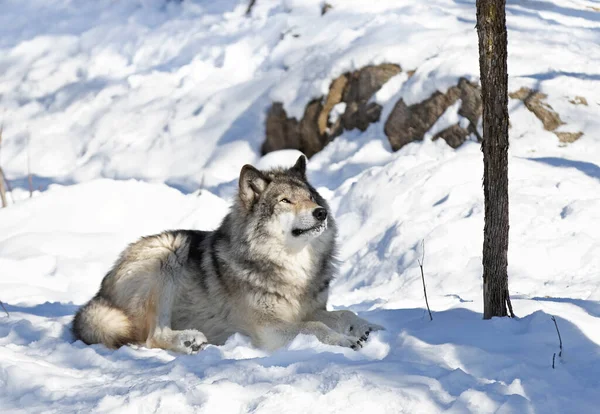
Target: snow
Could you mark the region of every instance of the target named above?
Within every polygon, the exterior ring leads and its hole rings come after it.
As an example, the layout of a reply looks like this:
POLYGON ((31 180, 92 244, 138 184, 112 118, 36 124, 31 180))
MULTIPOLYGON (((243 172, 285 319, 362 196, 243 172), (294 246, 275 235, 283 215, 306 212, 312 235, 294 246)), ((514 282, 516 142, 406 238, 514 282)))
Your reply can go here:
POLYGON ((79 0, 4 0, 0 19, 0 116, 4 126, 0 164, 13 186, 7 209, 0 210, 0 296, 11 316, 0 316, 0 406, 3 412, 178 412, 335 413, 374 412, 533 413, 596 412, 600 401, 600 196, 600 78, 598 74, 600 23, 597 2, 582 0, 508 1, 510 92, 524 86, 539 89, 565 123, 559 130, 585 133, 577 142, 562 145, 520 101, 511 100, 509 283, 517 319, 482 320, 481 256, 483 223, 482 160, 478 143, 468 142, 455 151, 432 135, 457 121, 459 102, 444 114, 423 140, 392 153, 380 121, 364 132, 346 131, 308 162, 309 178, 330 202, 338 222, 341 266, 330 300, 331 309, 350 309, 388 329, 373 335, 359 352, 321 344, 314 337, 302 336, 272 355, 255 348, 241 334, 191 357, 160 350, 126 346, 116 351, 72 341, 69 326, 76 308, 90 298, 120 251, 138 237, 172 228, 214 229, 228 210, 241 166, 247 162, 262 168, 292 164, 300 153, 289 149, 260 157, 266 110, 273 100, 281 101, 290 116, 300 117, 307 102, 325 93, 334 77, 369 64, 392 62, 416 73, 395 75, 372 99, 382 105, 384 121, 398 99, 412 104, 456 84, 460 77, 478 81, 474 1, 328 0, 333 8, 321 17, 322 0, 258 0, 250 18, 245 16, 247 1, 79 0), (424 271, 433 321, 425 313, 419 259, 424 255, 424 271), (560 358, 557 332, 551 317, 555 316, 565 348, 560 358), (27 181, 30 163, 35 192, 30 200, 27 181), (586 98, 588 106, 569 103, 577 95, 586 98))

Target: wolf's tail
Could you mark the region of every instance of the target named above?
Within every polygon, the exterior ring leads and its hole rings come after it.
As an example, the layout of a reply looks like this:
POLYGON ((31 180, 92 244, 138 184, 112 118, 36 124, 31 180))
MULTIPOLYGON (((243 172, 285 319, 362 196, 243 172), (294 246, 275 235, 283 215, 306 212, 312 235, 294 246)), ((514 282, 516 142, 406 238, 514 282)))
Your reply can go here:
POLYGON ((74 318, 72 328, 75 338, 81 340, 87 344, 101 343, 110 348, 117 348, 130 342, 132 338, 132 325, 128 316, 120 309, 114 306, 107 300, 98 296, 79 309, 74 318))

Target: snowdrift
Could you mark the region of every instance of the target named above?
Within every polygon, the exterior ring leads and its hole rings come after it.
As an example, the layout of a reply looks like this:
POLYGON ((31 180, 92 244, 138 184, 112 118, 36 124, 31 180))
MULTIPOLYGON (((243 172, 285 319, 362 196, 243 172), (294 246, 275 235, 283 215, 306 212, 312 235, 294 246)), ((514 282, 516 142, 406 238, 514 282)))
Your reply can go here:
POLYGON ((11 317, 0 316, 0 406, 4 412, 305 412, 458 413, 595 412, 600 402, 600 163, 600 85, 596 62, 600 61, 600 18, 594 2, 581 0, 509 1, 508 10, 510 91, 526 87, 541 91, 564 122, 557 131, 584 133, 576 142, 564 144, 518 99, 511 99, 509 283, 517 319, 482 321, 481 262, 483 222, 482 159, 478 143, 469 140, 456 150, 432 136, 458 121, 456 105, 446 111, 421 142, 414 142, 393 153, 383 127, 398 98, 410 105, 457 84, 461 76, 476 82, 478 75, 474 1, 328 1, 333 7, 321 17, 322 0, 258 0, 249 18, 245 16, 247 1, 144 1, 7 0, 0 15, 0 103, 4 129, 0 163, 14 188, 9 195, 10 207, 0 210, 0 297, 11 317), (68 326, 77 307, 91 297, 120 250, 135 238, 170 228, 214 229, 228 210, 241 166, 246 162, 262 167, 291 164, 299 154, 291 149, 260 156, 267 110, 273 102, 282 102, 289 116, 300 118, 309 101, 327 94, 331 81, 344 72, 387 61, 415 71, 410 78, 404 73, 390 79, 373 99, 382 106, 382 119, 364 131, 346 131, 309 160, 309 178, 332 204, 340 228, 341 266, 330 300, 330 307, 351 309, 386 328, 358 352, 324 345, 303 335, 273 355, 251 347, 247 338, 236 334, 222 347, 211 346, 197 356, 181 356, 158 350, 128 347, 113 351, 72 341, 68 326), (424 255, 424 272, 434 321, 426 317, 418 259, 424 255), (556 317, 564 347, 562 357, 552 316, 556 317), (29 168, 33 174, 34 194, 29 198, 27 179, 29 168))

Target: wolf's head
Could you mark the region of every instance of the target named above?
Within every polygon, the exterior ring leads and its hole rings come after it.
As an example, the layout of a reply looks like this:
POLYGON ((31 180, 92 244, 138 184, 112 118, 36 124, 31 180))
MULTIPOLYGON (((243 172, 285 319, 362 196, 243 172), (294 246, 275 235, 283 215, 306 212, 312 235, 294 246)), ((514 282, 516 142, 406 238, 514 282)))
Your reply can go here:
POLYGON ((288 169, 276 169, 268 171, 260 171, 252 166, 246 164, 241 171, 239 181, 239 203, 258 234, 276 240, 291 249, 300 249, 319 238, 328 239, 320 241, 332 241, 335 232, 334 224, 329 212, 329 208, 326 202, 308 182, 306 178, 306 160, 305 156, 300 156, 294 166, 288 169))

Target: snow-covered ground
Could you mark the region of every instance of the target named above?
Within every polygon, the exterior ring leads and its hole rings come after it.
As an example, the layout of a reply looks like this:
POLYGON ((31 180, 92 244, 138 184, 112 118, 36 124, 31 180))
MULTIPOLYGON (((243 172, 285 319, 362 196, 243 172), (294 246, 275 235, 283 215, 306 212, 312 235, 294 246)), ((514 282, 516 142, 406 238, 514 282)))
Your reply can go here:
MULTIPOLYGON (((392 154, 380 121, 363 133, 347 131, 309 161, 309 177, 330 201, 339 223, 342 266, 330 300, 331 308, 348 308, 387 327, 358 352, 320 344, 312 337, 298 337, 288 348, 267 355, 240 336, 192 357, 128 346, 115 351, 71 341, 69 325, 76 308, 91 297, 120 250, 137 237, 171 228, 214 229, 227 210, 241 165, 249 162, 260 166, 291 163, 298 154, 287 150, 260 158, 266 108, 275 100, 283 101, 289 114, 300 116, 306 102, 327 92, 330 81, 341 73, 373 63, 393 62, 416 72, 410 79, 403 73, 389 81, 374 98, 384 106, 383 120, 401 96, 409 105, 455 83, 460 76, 478 80, 474 0, 329 0, 333 8, 321 17, 321 0, 258 0, 251 17, 245 17, 247 1, 81 0, 3 0, 0 4, 0 116, 4 126, 0 164, 15 189, 9 196, 10 208, 0 210, 0 296, 11 316, 0 316, 0 410, 4 412, 53 412, 352 413, 356 412, 593 413, 600 404, 600 71, 600 3, 582 0, 508 0, 510 91, 526 86, 541 90, 565 123, 560 130, 585 133, 577 142, 563 146, 520 101, 511 100, 509 279, 517 319, 482 320, 481 263, 483 221, 482 160, 478 144, 469 141, 456 151, 429 136, 392 154), (425 313, 419 261, 425 241, 425 273, 433 321, 425 313), (26 187, 29 167, 37 190, 31 200, 26 187), (552 315, 556 317, 564 347, 561 358, 552 315), (588 105, 570 104, 577 95, 586 98, 588 105)), ((450 111, 440 122, 453 122, 450 111)))

